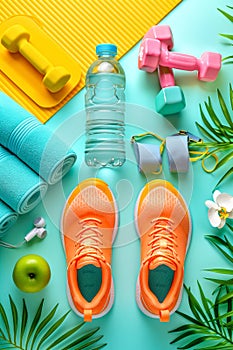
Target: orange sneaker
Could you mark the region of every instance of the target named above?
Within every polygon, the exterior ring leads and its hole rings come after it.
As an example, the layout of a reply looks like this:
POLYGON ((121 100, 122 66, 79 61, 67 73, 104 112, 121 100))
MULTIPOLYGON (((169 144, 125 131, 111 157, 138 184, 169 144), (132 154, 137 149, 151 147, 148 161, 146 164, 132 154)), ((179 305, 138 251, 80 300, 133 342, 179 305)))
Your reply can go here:
POLYGON ((68 199, 64 209, 61 226, 61 230, 68 268, 67 276, 68 288, 68 298, 71 306, 76 313, 84 318, 85 321, 90 321, 94 318, 100 317, 106 314, 110 309, 113 303, 114 293, 111 266, 112 244, 116 235, 118 224, 117 209, 114 197, 107 184, 100 179, 90 178, 80 183, 71 194, 68 199))
POLYGON ((137 285, 136 297, 139 308, 147 315, 154 318, 158 317, 163 322, 169 321, 171 315, 178 307, 181 300, 184 270, 184 262, 191 232, 191 220, 187 205, 181 195, 169 182, 162 180, 154 180, 145 185, 138 198, 135 210, 135 220, 137 231, 141 241, 141 265, 137 285))

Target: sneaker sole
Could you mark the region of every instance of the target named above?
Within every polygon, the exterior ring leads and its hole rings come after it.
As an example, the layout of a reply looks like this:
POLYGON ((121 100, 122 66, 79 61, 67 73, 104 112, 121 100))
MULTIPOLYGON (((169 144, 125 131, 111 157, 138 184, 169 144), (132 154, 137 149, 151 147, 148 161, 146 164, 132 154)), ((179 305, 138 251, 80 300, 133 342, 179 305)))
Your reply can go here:
MULTIPOLYGON (((136 286, 136 301, 139 308, 143 313, 149 317, 160 319, 159 315, 156 315, 150 312, 146 309, 142 303, 141 298, 141 290, 139 281, 139 277, 138 275, 136 286)), ((139 228, 138 230, 137 219, 137 214, 138 210, 139 202, 141 195, 144 190, 144 186, 138 196, 138 198, 135 206, 134 217, 135 226, 137 234, 140 240, 139 228)), ((174 313, 178 308, 181 302, 183 291, 183 285, 182 287, 177 302, 173 309, 170 311, 170 315, 174 313)), ((189 217, 189 221, 190 229, 188 234, 188 238, 186 252, 186 255, 188 250, 190 242, 192 229, 192 224, 190 214, 187 216, 189 217)), ((152 182, 167 184, 169 185, 168 187, 172 185, 167 181, 165 180, 152 180, 152 182)), ((179 192, 179 196, 183 199, 184 203, 185 201, 183 197, 179 192)), ((176 189, 174 191, 178 192, 176 189)))

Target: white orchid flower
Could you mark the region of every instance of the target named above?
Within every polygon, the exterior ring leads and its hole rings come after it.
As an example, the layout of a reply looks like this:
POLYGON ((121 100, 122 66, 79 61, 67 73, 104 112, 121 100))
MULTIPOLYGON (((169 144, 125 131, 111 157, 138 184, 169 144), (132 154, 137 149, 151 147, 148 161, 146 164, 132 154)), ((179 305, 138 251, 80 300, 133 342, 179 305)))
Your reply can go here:
POLYGON ((204 204, 209 208, 208 213, 208 217, 211 225, 220 229, 225 225, 226 221, 226 219, 233 219, 233 196, 230 195, 226 193, 221 193, 221 192, 217 190, 213 193, 213 197, 214 201, 208 200, 204 204))

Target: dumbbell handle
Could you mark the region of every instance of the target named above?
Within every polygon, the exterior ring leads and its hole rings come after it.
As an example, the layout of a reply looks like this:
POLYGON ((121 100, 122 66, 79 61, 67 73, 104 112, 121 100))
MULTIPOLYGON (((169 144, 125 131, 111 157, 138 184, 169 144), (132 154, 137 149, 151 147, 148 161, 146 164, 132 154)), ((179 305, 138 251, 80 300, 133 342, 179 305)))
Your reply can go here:
POLYGON ((159 66, 158 69, 158 76, 161 88, 172 87, 170 86, 175 86, 175 80, 174 75, 172 69, 167 67, 159 66))
POLYGON ((199 68, 199 59, 191 55, 184 54, 175 52, 171 52, 167 50, 166 46, 162 43, 160 59, 159 60, 159 64, 166 67, 179 69, 182 70, 192 71, 200 69, 199 68))
POLYGON ((24 38, 18 41, 18 47, 20 54, 27 59, 41 74, 45 75, 48 70, 48 68, 52 66, 52 65, 47 58, 43 55, 29 42, 24 38))

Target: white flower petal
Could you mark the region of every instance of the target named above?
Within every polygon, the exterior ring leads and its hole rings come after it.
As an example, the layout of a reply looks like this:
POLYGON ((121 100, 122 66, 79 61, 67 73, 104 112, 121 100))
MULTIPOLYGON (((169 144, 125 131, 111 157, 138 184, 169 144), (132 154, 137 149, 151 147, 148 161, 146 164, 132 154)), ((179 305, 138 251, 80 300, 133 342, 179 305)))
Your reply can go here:
POLYGON ((226 221, 225 219, 221 219, 221 221, 219 225, 218 226, 219 230, 220 229, 225 225, 226 221))
POLYGON ((213 194, 213 198, 216 203, 217 201, 217 197, 222 193, 218 190, 215 190, 213 194))
POLYGON ((233 219, 233 210, 229 213, 229 217, 227 218, 233 219))
POLYGON ((218 211, 212 208, 211 207, 208 211, 208 216, 210 223, 213 227, 218 227, 221 223, 221 219, 218 214, 218 211))
POLYGON ((226 212, 231 212, 233 208, 233 197, 226 193, 222 193, 218 195, 216 199, 216 203, 221 207, 223 207, 228 211, 226 212))
POLYGON ((216 203, 210 200, 206 200, 205 203, 205 204, 209 209, 212 208, 216 210, 219 210, 220 209, 216 203))

